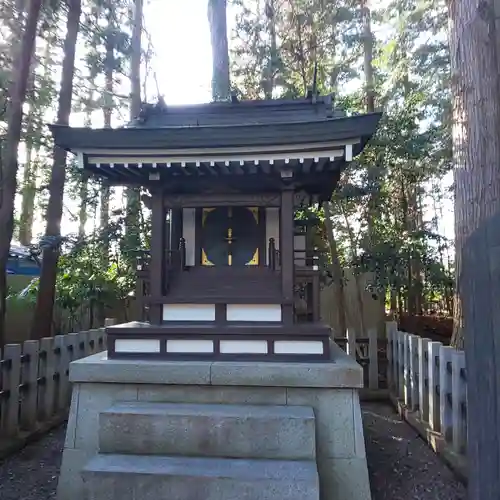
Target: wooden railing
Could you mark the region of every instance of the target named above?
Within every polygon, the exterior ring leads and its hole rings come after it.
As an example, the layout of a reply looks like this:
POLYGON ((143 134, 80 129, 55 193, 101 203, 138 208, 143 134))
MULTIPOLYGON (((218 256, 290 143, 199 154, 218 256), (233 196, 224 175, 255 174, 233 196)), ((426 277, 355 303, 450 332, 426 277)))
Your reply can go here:
POLYGON ((441 453, 462 476, 466 476, 465 454, 467 445, 467 429, 466 425, 467 407, 466 389, 467 381, 464 352, 431 340, 407 333, 398 331, 395 323, 389 322, 387 326, 388 347, 387 351, 389 388, 391 396, 403 415, 430 443, 437 452, 441 453))
POLYGON ((387 389, 387 363, 386 350, 387 342, 385 338, 379 338, 378 333, 376 328, 370 328, 367 333, 368 337, 360 338, 353 329, 348 328, 346 338, 335 338, 334 341, 359 363, 363 367, 364 371, 365 388, 372 390, 387 389))
POLYGON ((23 446, 34 434, 43 433, 66 418, 71 396, 71 389, 68 377, 69 365, 71 361, 105 350, 104 328, 75 333, 36 340, 29 340, 21 344, 6 344, 0 354, 0 457, 23 446))

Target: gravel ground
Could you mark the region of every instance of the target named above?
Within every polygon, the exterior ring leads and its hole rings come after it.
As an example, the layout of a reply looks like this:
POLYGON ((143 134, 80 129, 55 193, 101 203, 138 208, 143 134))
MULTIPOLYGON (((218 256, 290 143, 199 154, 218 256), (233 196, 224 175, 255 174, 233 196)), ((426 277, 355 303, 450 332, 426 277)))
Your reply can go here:
MULTIPOLYGON (((454 477, 450 470, 445 466, 409 426, 401 421, 390 406, 378 403, 363 404, 363 416, 368 458, 373 495, 373 500, 465 500, 465 489, 454 477)), ((28 446, 24 450, 0 463, 0 500, 45 500, 54 499, 64 439, 65 427, 60 427, 41 440, 28 446)))
POLYGON ((47 435, 41 440, 27 446, 20 452, 0 462, 0 500, 44 500, 55 499, 55 495, 65 435, 65 426, 61 426, 47 435))
POLYGON ((465 500, 466 496, 465 488, 455 477, 451 471, 434 453, 412 428, 400 419, 391 406, 380 403, 364 403, 362 407, 368 462, 373 496, 373 500, 465 500))

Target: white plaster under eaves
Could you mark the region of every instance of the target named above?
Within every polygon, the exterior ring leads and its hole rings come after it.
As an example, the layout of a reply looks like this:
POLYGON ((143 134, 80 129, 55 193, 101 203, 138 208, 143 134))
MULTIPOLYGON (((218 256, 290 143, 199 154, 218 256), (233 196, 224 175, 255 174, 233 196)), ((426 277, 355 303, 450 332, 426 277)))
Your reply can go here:
POLYGON ((228 166, 232 163, 253 163, 258 166, 261 161, 272 164, 277 161, 294 162, 303 163, 308 160, 316 162, 326 158, 334 162, 336 158, 345 157, 346 161, 351 161, 353 157, 353 145, 358 144, 361 140, 358 138, 353 140, 337 141, 315 144, 312 150, 310 144, 305 144, 282 146, 268 146, 244 148, 230 148, 166 150, 136 149, 99 149, 79 150, 75 151, 80 167, 83 167, 84 160, 83 155, 88 155, 88 163, 98 166, 102 164, 111 165, 117 164, 136 165, 140 168, 143 163, 153 164, 154 169, 159 164, 168 168, 173 164, 179 164, 183 166, 199 166, 203 164, 215 165, 221 163, 228 166))
MULTIPOLYGON (((306 144, 279 145, 257 146, 224 148, 162 149, 132 149, 122 148, 112 149, 98 148, 100 149, 90 148, 82 150, 76 149, 72 151, 76 154, 81 153, 89 155, 114 155, 118 156, 145 155, 151 156, 155 155, 166 156, 184 156, 189 155, 190 157, 214 155, 227 155, 240 157, 241 155, 250 154, 285 152, 300 152, 311 148, 310 144, 306 144)), ((314 148, 318 151, 329 149, 343 148, 347 145, 353 145, 361 143, 361 138, 356 138, 337 141, 314 143, 314 148)), ((286 156, 282 155, 283 159, 286 156)))

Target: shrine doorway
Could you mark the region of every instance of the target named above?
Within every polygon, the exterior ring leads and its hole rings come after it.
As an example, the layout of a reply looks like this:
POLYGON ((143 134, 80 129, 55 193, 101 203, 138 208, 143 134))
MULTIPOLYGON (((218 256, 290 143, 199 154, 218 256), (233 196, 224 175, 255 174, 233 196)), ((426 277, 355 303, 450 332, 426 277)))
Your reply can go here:
POLYGON ((262 250, 265 246, 265 223, 262 211, 255 207, 229 206, 226 207, 203 208, 201 215, 201 265, 218 267, 227 266, 235 267, 254 266, 260 266, 265 258, 262 250))

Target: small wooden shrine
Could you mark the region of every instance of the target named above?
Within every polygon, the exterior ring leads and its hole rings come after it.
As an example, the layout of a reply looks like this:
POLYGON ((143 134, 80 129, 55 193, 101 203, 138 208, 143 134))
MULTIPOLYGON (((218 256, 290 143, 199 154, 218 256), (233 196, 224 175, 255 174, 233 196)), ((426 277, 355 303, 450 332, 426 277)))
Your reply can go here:
POLYGON ((236 101, 187 106, 145 105, 137 119, 126 127, 117 129, 96 129, 52 126, 56 145, 76 154, 81 168, 116 185, 144 187, 149 191, 152 229, 149 257, 138 272, 147 284, 141 290, 148 313, 146 320, 107 328, 108 358, 140 358, 220 360, 275 360, 308 361, 329 359, 330 329, 319 320, 319 273, 309 232, 295 223, 294 214, 297 208, 329 199, 343 169, 363 148, 375 131, 380 118, 378 113, 346 117, 334 110, 331 96, 313 96, 295 100, 236 101), (305 312, 299 313, 297 303, 297 288, 304 290, 305 312))

